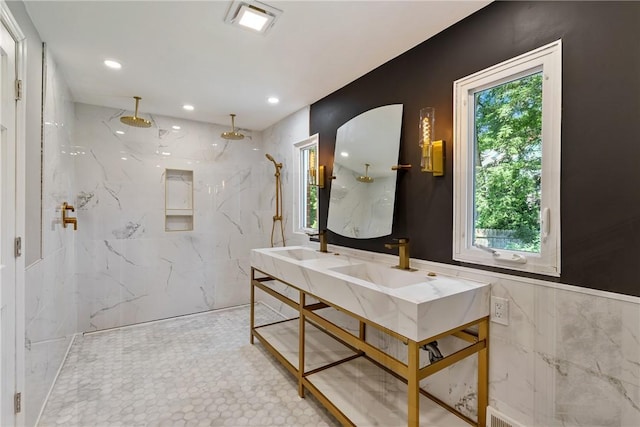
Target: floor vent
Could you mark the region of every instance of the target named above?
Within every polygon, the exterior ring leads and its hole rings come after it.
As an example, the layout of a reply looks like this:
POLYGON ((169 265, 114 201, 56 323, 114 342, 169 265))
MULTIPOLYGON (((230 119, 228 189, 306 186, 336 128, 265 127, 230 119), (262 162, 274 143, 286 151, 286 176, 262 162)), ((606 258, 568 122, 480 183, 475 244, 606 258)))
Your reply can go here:
POLYGON ((487 409, 487 416, 486 427, 525 427, 519 423, 493 408, 489 406, 487 409))

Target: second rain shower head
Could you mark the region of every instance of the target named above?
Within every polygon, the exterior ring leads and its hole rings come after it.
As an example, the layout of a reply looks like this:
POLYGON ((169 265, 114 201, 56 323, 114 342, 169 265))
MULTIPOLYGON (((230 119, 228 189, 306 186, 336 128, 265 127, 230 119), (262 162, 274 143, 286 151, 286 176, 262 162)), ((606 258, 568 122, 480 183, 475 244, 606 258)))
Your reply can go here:
POLYGON ((135 111, 133 116, 124 116, 120 118, 121 122, 129 126, 143 128, 148 128, 152 125, 151 121, 145 119, 138 116, 138 107, 141 97, 137 96, 134 96, 135 102, 135 111))
POLYGON ((232 129, 231 131, 223 132, 221 135, 222 138, 228 140, 241 140, 245 138, 245 135, 235 130, 235 114, 230 114, 231 118, 232 125, 232 129))

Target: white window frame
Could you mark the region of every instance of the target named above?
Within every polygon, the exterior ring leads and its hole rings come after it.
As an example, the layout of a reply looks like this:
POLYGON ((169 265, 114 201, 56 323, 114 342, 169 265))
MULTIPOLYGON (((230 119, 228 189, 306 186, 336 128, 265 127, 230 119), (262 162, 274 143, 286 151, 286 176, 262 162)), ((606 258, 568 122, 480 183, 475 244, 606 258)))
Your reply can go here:
POLYGON ((453 260, 553 276, 560 276, 560 180, 562 47, 561 39, 549 44, 458 80, 453 84, 454 110, 454 191, 453 260), (542 162, 541 185, 541 238, 539 254, 520 251, 483 249, 473 245, 474 213, 474 115, 473 111, 474 93, 532 73, 542 69, 542 162))
POLYGON ((303 177, 301 169, 301 163, 300 159, 302 150, 315 145, 316 147, 316 153, 319 154, 318 133, 306 139, 294 144, 293 148, 294 178, 294 191, 293 204, 294 220, 293 222, 294 228, 293 232, 300 234, 317 233, 319 229, 315 229, 302 227, 302 217, 303 213, 302 209, 306 207, 306 206, 302 199, 303 182, 302 181, 303 177))

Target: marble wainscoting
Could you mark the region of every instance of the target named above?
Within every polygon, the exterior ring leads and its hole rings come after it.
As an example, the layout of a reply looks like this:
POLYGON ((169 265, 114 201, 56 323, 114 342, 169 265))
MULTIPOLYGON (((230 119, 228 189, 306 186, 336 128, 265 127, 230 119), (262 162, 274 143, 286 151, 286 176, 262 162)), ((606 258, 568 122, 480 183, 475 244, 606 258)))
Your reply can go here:
MULTIPOLYGON (((25 423, 29 426, 34 425, 40 410, 72 338, 77 329, 77 290, 75 278, 75 256, 74 247, 75 235, 72 227, 63 228, 61 221, 61 204, 66 201, 73 204, 75 183, 74 154, 77 148, 73 143, 74 107, 67 87, 59 72, 55 62, 49 52, 45 50, 45 86, 43 120, 44 124, 43 135, 42 208, 43 215, 41 259, 28 267, 25 273, 25 423)), ((29 200, 29 209, 40 209, 40 201, 29 200)))
MULTIPOLYGON (((509 326, 490 322, 490 345, 489 394, 490 406, 527 427, 635 427, 640 425, 640 298, 497 273, 412 259, 412 267, 491 284, 491 295, 509 299, 509 326)), ((475 420, 477 400, 476 356, 464 360, 422 381, 423 388, 475 420)), ((399 359, 406 360, 406 347, 391 337, 371 329, 366 338, 399 359)), ((373 261, 390 262, 398 257, 330 245, 329 250, 373 261)), ((442 354, 450 354, 464 345, 453 338, 438 341, 442 354)), ((340 324, 342 316, 336 315, 332 321, 340 324)))
POLYGON ((150 117, 154 126, 146 130, 122 125, 119 119, 130 112, 80 104, 76 104, 77 138, 85 147, 85 154, 76 157, 78 221, 77 260, 80 305, 79 328, 83 331, 102 329, 247 303, 249 299, 249 252, 251 248, 265 246, 270 232, 255 206, 264 196, 264 174, 267 165, 259 133, 244 131, 247 136, 244 141, 225 141, 220 136, 226 127, 159 116, 150 117), (165 172, 167 168, 193 171, 194 230, 185 232, 165 232, 165 172))
POLYGON ((492 290, 493 294, 510 300, 510 326, 492 324, 492 335, 490 397, 492 406, 527 425, 543 426, 620 427, 640 426, 640 301, 636 298, 604 292, 591 291, 569 286, 556 287, 535 285, 526 286, 502 277, 495 281, 492 290))

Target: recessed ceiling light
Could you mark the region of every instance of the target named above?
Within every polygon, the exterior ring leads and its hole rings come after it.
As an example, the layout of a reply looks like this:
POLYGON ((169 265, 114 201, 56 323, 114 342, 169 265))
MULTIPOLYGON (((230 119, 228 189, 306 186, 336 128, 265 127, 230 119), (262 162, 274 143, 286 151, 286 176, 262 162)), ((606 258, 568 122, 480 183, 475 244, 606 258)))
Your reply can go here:
POLYGON ((115 69, 121 69, 122 67, 121 63, 118 62, 113 60, 105 60, 104 63, 104 65, 110 68, 115 69))
POLYGON ((180 130, 181 128, 181 127, 177 125, 173 125, 172 128, 172 129, 176 130, 180 130))
POLYGON ((277 104, 279 103, 279 99, 276 97, 270 97, 267 99, 268 103, 273 104, 277 104))
POLYGON ((169 152, 162 152, 161 154, 165 156, 169 156, 172 154, 169 152))
POLYGON ((121 159, 126 161, 127 159, 127 157, 121 157, 121 159))
POLYGON ((282 11, 266 4, 256 1, 245 0, 247 1, 233 1, 225 18, 225 22, 246 29, 264 34, 271 28, 282 11))
POLYGON ((125 134, 125 132, 120 130, 118 130, 114 133, 121 135, 125 134))
POLYGON ((344 151, 340 153, 342 157, 349 157, 349 153, 348 152, 344 152, 344 151))
POLYGON ((183 104, 183 109, 188 111, 192 111, 194 110, 194 106, 193 105, 185 104, 184 106, 183 104))

